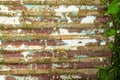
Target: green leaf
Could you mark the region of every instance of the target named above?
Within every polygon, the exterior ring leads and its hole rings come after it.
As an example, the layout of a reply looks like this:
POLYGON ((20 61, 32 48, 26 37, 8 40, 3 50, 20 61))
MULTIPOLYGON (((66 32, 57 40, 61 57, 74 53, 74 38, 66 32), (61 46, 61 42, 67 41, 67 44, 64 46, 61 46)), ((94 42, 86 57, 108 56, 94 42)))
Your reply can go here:
POLYGON ((119 6, 120 0, 113 0, 109 6, 108 9, 108 14, 116 14, 120 11, 119 6))
POLYGON ((112 43, 110 43, 109 46, 111 49, 114 48, 114 44, 112 43))
POLYGON ((103 70, 108 70, 110 68, 106 67, 100 66, 94 66, 97 68, 103 70))
POLYGON ((111 29, 107 31, 106 34, 107 36, 111 36, 115 35, 116 31, 113 29, 111 29))

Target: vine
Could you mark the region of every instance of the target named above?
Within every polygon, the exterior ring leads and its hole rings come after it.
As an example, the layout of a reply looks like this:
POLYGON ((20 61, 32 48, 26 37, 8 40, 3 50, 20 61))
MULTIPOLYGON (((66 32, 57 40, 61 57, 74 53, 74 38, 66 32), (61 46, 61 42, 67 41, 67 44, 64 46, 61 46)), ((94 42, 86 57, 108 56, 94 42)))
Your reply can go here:
POLYGON ((109 4, 107 12, 111 19, 111 23, 109 23, 113 25, 107 29, 106 34, 109 38, 110 37, 114 38, 113 42, 111 42, 110 47, 112 51, 111 60, 110 66, 108 67, 99 67, 100 69, 99 73, 98 71, 99 79, 100 80, 120 80, 120 69, 119 71, 120 67, 120 0, 110 0, 110 4, 109 4))

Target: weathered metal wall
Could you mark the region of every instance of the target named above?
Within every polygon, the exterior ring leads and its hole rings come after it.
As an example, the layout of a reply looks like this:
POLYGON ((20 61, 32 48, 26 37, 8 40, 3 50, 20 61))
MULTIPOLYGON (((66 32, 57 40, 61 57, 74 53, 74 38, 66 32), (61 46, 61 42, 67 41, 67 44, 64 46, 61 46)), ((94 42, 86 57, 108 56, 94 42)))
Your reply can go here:
POLYGON ((0 80, 74 80, 97 80, 97 74, 98 70, 95 66, 108 66, 109 64, 110 50, 108 46, 111 40, 107 38, 104 34, 105 29, 104 28, 105 23, 109 20, 104 14, 104 6, 100 4, 100 0, 45 0, 1 0, 0 3, 0 64, 0 80))

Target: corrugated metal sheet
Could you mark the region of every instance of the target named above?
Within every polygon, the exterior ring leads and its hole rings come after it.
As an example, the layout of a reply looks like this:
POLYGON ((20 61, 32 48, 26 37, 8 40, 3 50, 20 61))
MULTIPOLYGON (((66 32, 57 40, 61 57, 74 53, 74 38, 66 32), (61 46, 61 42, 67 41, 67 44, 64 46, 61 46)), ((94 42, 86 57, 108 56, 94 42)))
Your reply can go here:
POLYGON ((108 45, 111 41, 104 34, 105 29, 104 28, 105 23, 110 19, 106 16, 104 16, 104 9, 102 9, 104 5, 100 5, 100 0, 93 0, 95 1, 87 0, 33 0, 1 0, 0 3, 0 64, 0 80, 97 80, 97 74, 98 70, 96 66, 109 66, 109 59, 111 52, 108 45))

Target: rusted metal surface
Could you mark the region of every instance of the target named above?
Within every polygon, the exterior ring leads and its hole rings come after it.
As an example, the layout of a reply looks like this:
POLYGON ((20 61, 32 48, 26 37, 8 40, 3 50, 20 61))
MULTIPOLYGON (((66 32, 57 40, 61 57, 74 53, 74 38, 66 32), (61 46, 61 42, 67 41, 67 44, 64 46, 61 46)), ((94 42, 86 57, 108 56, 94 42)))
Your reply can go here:
POLYGON ((88 0, 58 0, 60 1, 54 0, 13 0, 15 1, 9 0, 1 0, 1 4, 12 4, 10 5, 17 4, 15 5, 24 4, 39 4, 44 5, 42 4, 55 5, 64 5, 62 4, 66 5, 70 5, 75 4, 73 5, 86 4, 91 5, 96 4, 100 4, 100 0, 92 0, 94 1, 88 0))
POLYGON ((104 32, 105 32, 104 26, 110 18, 104 15, 104 9, 106 6, 100 4, 100 0, 44 0, 1 0, 0 3, 0 80, 97 80, 97 73, 99 70, 95 66, 109 66, 110 57, 111 55, 111 51, 109 47, 109 43, 114 40, 105 36, 104 32))

